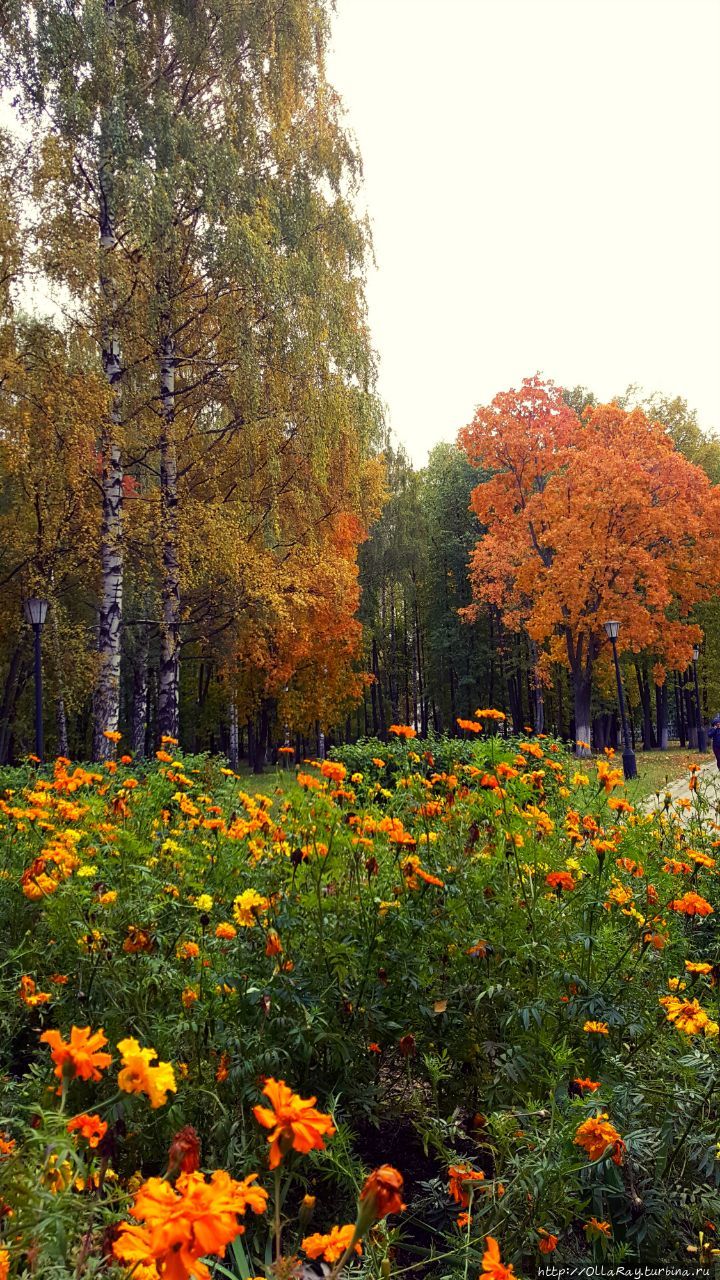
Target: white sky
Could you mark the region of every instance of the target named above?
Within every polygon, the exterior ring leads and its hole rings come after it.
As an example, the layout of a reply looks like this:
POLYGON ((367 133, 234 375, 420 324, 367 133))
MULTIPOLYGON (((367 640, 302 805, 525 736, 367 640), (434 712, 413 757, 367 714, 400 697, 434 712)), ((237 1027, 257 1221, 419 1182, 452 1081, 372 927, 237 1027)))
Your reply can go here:
POLYGON ((686 398, 706 429, 720 429, 720 0, 338 0, 328 73, 344 102, 365 163, 364 199, 372 219, 378 270, 370 275, 368 297, 373 337, 380 359, 380 388, 393 430, 419 464, 436 441, 450 439, 472 418, 475 406, 539 370, 561 384, 583 383, 608 400, 632 383, 686 398))

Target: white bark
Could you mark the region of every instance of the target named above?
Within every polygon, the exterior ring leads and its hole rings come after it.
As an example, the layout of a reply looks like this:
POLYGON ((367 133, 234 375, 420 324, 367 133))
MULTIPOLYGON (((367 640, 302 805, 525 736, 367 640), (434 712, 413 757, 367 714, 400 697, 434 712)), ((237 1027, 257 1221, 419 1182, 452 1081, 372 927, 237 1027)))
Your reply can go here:
POLYGON ((175 353, 173 339, 166 335, 162 345, 160 361, 160 379, 162 403, 162 426, 160 444, 160 475, 162 534, 162 615, 158 707, 158 734, 177 737, 179 725, 180 596, 180 578, 177 477, 177 451, 174 432, 175 396, 175 353))

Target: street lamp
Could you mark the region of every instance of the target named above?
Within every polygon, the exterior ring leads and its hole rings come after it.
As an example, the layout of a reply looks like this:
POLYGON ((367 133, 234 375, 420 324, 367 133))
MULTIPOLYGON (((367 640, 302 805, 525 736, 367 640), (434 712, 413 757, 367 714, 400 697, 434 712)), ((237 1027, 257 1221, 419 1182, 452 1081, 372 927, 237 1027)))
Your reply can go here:
POLYGON ((23 609, 25 620, 32 626, 34 633, 35 697, 35 734, 36 754, 41 761, 44 753, 43 726, 42 662, 41 657, 41 632, 47 616, 48 601, 35 597, 30 597, 23 602, 23 609))
POLYGON ((698 661, 700 652, 699 645, 693 646, 693 668, 697 725, 698 747, 698 752, 705 752, 707 748, 707 739, 705 730, 702 722, 702 718, 699 689, 698 670, 698 661))
POLYGON ((624 775, 627 780, 637 777, 637 769, 635 753, 632 748, 626 711, 625 700, 617 649, 617 642, 620 626, 619 621, 606 621, 603 626, 612 645, 614 662, 623 735, 624 749, 622 757, 624 775))

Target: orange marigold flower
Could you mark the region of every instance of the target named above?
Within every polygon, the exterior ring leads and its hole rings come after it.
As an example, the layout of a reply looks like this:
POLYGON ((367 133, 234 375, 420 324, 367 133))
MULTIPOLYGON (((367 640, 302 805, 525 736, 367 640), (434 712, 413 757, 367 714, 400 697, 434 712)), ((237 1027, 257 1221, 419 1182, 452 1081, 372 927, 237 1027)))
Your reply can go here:
POLYGON ((200 1140, 196 1129, 191 1125, 186 1125, 181 1128, 172 1139, 168 1155, 168 1174, 195 1172, 199 1167, 200 1161, 200 1140))
POLYGON ((472 1183, 484 1181, 486 1175, 481 1171, 476 1171, 469 1164, 451 1165, 448 1171, 449 1185, 449 1193, 453 1200, 464 1208, 468 1207, 470 1194, 469 1189, 472 1183))
POLYGON ((370 1042, 368 1045, 368 1052, 376 1054, 380 1054, 382 1051, 380 1045, 375 1042, 370 1042))
POLYGON ((463 719, 458 717, 457 722, 458 726, 463 730, 467 732, 478 733, 482 731, 482 726, 478 721, 474 720, 463 719))
POLYGON ((589 1033, 593 1033, 605 1035, 609 1035, 609 1028, 607 1023, 601 1021, 587 1020, 583 1026, 583 1031, 589 1033))
POLYGON ((556 1250, 559 1241, 559 1237, 543 1228, 539 1228, 538 1233, 540 1238, 538 1244, 539 1251, 543 1254, 548 1254, 556 1250))
POLYGON ((122 733, 116 731, 108 730, 104 730, 103 735, 107 740, 113 743, 116 743, 120 741, 122 737, 122 733))
POLYGON ((391 1165, 382 1165, 371 1173, 366 1180, 360 1194, 360 1209, 359 1216, 371 1223, 381 1220, 388 1214, 400 1212, 406 1207, 402 1200, 403 1175, 391 1165))
POLYGON ((178 946, 176 950, 176 957, 181 960, 186 959, 192 959, 197 957, 200 953, 200 949, 197 943, 193 941, 183 941, 178 946))
POLYGON ((230 1062, 229 1054, 225 1051, 223 1051, 220 1056, 219 1064, 215 1073, 215 1078, 218 1083, 222 1083, 228 1078, 230 1062))
POLYGON ((0 1280, 7 1280, 9 1275, 10 1257, 9 1252, 0 1246, 0 1280))
POLYGON ((315 1108, 316 1096, 306 1100, 294 1093, 285 1082, 270 1078, 265 1081, 263 1093, 270 1101, 272 1107, 256 1106, 252 1110, 259 1123, 269 1130, 268 1141, 271 1145, 269 1155, 269 1167, 274 1170, 291 1149, 306 1153, 313 1149, 325 1149, 324 1137, 335 1134, 335 1127, 331 1116, 320 1112, 315 1108))
POLYGON ((406 739, 412 739, 417 736, 416 731, 413 727, 404 725, 391 725, 388 731, 398 737, 402 737, 406 739))
POLYGON ((32 1008, 50 1001, 52 997, 49 993, 37 991, 35 981, 28 975, 23 975, 20 980, 19 996, 23 1003, 32 1008))
POLYGON ((210 1280, 210 1271, 201 1259, 208 1255, 224 1256, 226 1245, 245 1230, 237 1218, 249 1208, 256 1213, 265 1212, 268 1193, 253 1184, 258 1175, 253 1174, 239 1183, 221 1170, 214 1173, 208 1183, 200 1172, 181 1173, 174 1186, 161 1178, 151 1178, 138 1189, 130 1212, 138 1224, 123 1223, 113 1247, 113 1254, 146 1280, 161 1276, 166 1280, 210 1280))
POLYGON ((484 958, 487 956, 489 943, 485 940, 481 939, 467 949, 467 955, 474 957, 484 958))
POLYGON ((611 1226, 609 1222, 599 1220, 593 1216, 584 1226, 584 1231, 589 1235, 594 1235, 598 1236, 602 1235, 609 1239, 611 1236, 611 1226))
POLYGON ((267 934, 266 941, 265 954, 268 958, 283 953, 283 947, 279 936, 275 930, 270 929, 267 934))
POLYGON ((171 1063, 158 1061, 154 1066, 152 1061, 158 1057, 157 1052, 151 1048, 142 1048, 135 1038, 130 1037, 122 1040, 117 1046, 122 1056, 122 1067, 118 1075, 118 1085, 121 1090, 130 1093, 145 1093, 150 1100, 152 1108, 156 1109, 166 1103, 168 1092, 176 1092, 176 1083, 173 1069, 171 1063))
POLYGON ((108 1124, 97 1115, 82 1114, 75 1117, 68 1122, 66 1127, 69 1134, 77 1133, 88 1142, 90 1148, 96 1148, 107 1132, 108 1124))
POLYGON ((548 873, 546 877, 546 883, 550 888, 554 889, 558 892, 565 890, 571 891, 576 887, 576 883, 570 873, 566 871, 557 871, 548 873))
POLYGON ((420 879, 426 883, 433 886, 444 888, 445 884, 441 879, 434 875, 425 871, 422 867, 418 866, 415 870, 415 875, 420 879))
POLYGON ((591 1117, 579 1126, 574 1139, 574 1143, 582 1147, 586 1152, 591 1161, 596 1161, 608 1152, 609 1147, 613 1150, 612 1158, 615 1164, 621 1164, 625 1146, 618 1132, 610 1122, 606 1113, 597 1113, 596 1117, 591 1117))
POLYGON ((112 1063, 111 1055, 101 1051, 107 1040, 102 1029, 92 1033, 90 1027, 80 1028, 72 1026, 69 1041, 64 1041, 59 1031, 53 1029, 44 1032, 40 1037, 41 1042, 46 1043, 50 1046, 52 1059, 55 1064, 55 1074, 61 1081, 64 1075, 69 1078, 77 1077, 83 1080, 100 1081, 101 1071, 112 1063))
POLYGON ((321 774, 325 777, 336 783, 342 782, 347 777, 347 770, 341 763, 329 760, 325 760, 321 765, 320 770, 321 774))
POLYGON ((705 975, 712 972, 713 966, 706 962, 701 962, 685 961, 685 970, 691 973, 705 975))
POLYGON ((16 1143, 15 1139, 10 1138, 6 1131, 2 1131, 0 1134, 0 1157, 3 1157, 12 1154, 16 1147, 16 1143))
POLYGON ((601 1082, 594 1081, 589 1078, 574 1078, 573 1083, 584 1092, 594 1092, 601 1087, 601 1082))
POLYGON ((220 922, 215 929, 215 937, 219 939, 230 940, 234 939, 237 935, 237 930, 234 925, 228 922, 220 922))
MULTIPOLYGON (((302 1239, 301 1248, 312 1259, 322 1258, 331 1265, 339 1260, 353 1241, 356 1229, 354 1224, 349 1224, 341 1227, 334 1225, 328 1234, 317 1233, 302 1239)), ((358 1254, 362 1254, 362 1245, 358 1242, 354 1242, 354 1251, 358 1254)))
POLYGON ((488 1235, 485 1239, 486 1248, 483 1255, 481 1276, 490 1276, 492 1280, 517 1280, 512 1265, 503 1264, 500 1255, 499 1245, 493 1237, 488 1235))
POLYGON ((479 709, 475 711, 475 717, 478 719, 487 719, 500 722, 506 720, 506 714, 493 708, 489 709, 479 709))
POLYGON ((713 912, 713 907, 703 898, 693 891, 689 891, 680 898, 673 900, 669 903, 669 908, 674 911, 680 913, 690 916, 698 915, 703 917, 713 912))

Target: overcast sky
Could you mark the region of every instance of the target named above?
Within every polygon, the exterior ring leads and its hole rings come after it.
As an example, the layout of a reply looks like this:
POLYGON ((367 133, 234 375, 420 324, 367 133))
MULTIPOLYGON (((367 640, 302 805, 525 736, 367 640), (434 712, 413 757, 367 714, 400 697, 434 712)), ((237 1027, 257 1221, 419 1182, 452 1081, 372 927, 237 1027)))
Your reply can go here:
POLYGON ((436 441, 452 439, 481 403, 539 370, 561 384, 583 383, 607 400, 633 383, 688 399, 705 429, 720 429, 720 74, 720 0, 338 0, 329 69, 360 147, 365 169, 363 201, 371 215, 378 268, 369 279, 368 296, 373 337, 380 361, 380 388, 393 430, 419 464, 436 441))

